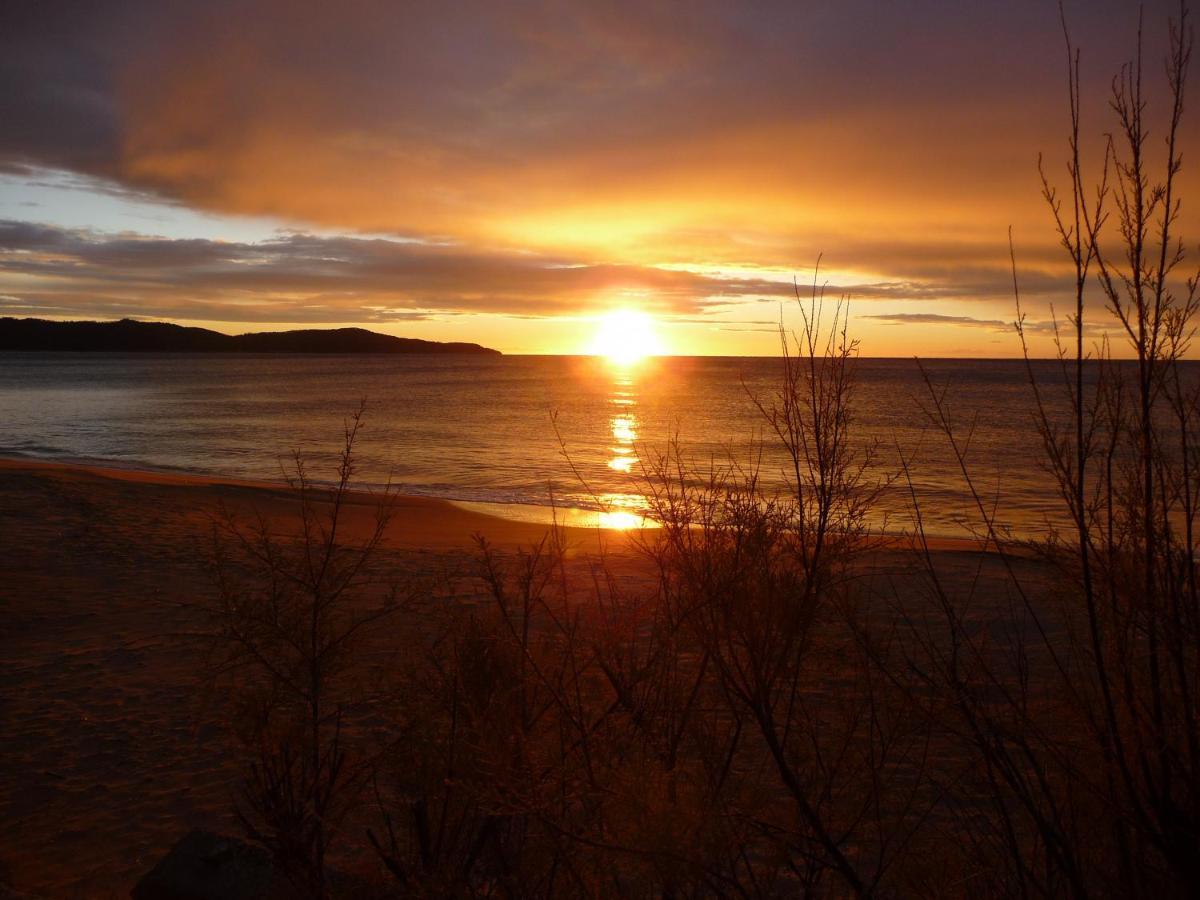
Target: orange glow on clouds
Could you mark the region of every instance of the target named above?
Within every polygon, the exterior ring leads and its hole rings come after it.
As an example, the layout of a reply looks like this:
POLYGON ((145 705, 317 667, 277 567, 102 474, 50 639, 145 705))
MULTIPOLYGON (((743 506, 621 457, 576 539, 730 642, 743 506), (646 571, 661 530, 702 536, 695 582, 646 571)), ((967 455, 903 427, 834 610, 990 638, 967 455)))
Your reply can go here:
MULTIPOLYGON (((1014 227, 1027 308, 1042 324, 1071 289, 1036 171, 1041 151, 1052 180, 1062 184, 1066 148, 1061 84, 1061 33, 1054 4, 882 4, 860 0, 836 4, 694 5, 685 17, 658 3, 534 4, 532 8, 468 0, 453 12, 438 3, 287 4, 279 0, 249 0, 219 8, 134 1, 100 15, 22 17, 0 37, 9 47, 0 95, 14 97, 0 155, 0 220, 18 225, 0 250, 0 295, 6 314, 93 318, 128 316, 190 322, 227 331, 353 325, 426 339, 478 341, 510 353, 592 352, 626 362, 656 354, 772 354, 792 274, 805 286, 818 254, 830 261, 830 291, 853 298, 852 323, 865 355, 1016 355, 1006 229, 1014 227), (263 216, 283 230, 222 252, 213 246, 241 230, 216 226, 192 243, 163 241, 154 215, 140 215, 136 229, 55 212, 24 190, 49 174, 81 179, 78 191, 159 203, 163 219, 180 209, 237 222, 263 216), (654 316, 653 324, 585 334, 588 312, 612 304, 614 296, 654 316), (32 223, 75 228, 74 234, 25 234, 19 226, 32 223), (26 179, 5 205, 3 179, 26 179)), ((1127 60, 1137 13, 1090 15, 1084 0, 1068 0, 1090 74, 1083 95, 1086 166, 1103 156, 1109 77, 1127 60)), ((1158 58, 1166 27, 1156 11, 1148 16, 1146 60, 1158 58)), ((1200 205, 1184 202, 1180 231, 1189 247, 1200 232, 1200 205)), ((1200 190, 1200 168, 1188 164, 1179 177, 1185 198, 1200 190)), ((1053 354, 1045 329, 1033 332, 1035 354, 1053 354)))

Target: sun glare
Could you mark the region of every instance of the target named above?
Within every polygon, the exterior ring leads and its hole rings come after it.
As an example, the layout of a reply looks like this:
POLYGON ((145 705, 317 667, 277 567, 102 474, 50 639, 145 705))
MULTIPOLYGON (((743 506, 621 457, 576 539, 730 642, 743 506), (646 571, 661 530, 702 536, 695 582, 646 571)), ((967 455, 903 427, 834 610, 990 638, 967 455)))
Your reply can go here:
POLYGON ((604 315, 600 320, 590 348, 592 354, 605 357, 612 362, 622 365, 634 363, 646 357, 661 354, 662 346, 655 332, 655 322, 651 316, 643 312, 632 310, 615 310, 604 315))

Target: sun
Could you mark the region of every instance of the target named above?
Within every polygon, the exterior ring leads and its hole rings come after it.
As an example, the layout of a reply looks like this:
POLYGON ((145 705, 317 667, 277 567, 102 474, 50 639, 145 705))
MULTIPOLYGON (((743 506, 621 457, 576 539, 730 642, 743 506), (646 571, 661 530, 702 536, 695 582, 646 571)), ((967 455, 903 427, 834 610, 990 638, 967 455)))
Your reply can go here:
POLYGON ((637 310, 621 309, 606 313, 599 319, 599 323, 590 346, 590 353, 605 357, 611 362, 622 365, 629 365, 646 357, 662 354, 662 346, 656 334, 655 320, 649 315, 637 310))

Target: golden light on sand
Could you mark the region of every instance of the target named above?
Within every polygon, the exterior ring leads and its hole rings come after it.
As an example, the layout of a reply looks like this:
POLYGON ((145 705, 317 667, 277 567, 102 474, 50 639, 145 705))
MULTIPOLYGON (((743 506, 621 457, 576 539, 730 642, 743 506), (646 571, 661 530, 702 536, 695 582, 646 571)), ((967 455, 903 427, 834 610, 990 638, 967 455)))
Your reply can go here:
POLYGON ((624 510, 601 511, 597 515, 598 527, 614 530, 628 530, 646 526, 646 520, 644 516, 624 510))
POLYGON ((650 315, 636 310, 620 309, 609 312, 601 318, 590 347, 590 353, 601 356, 618 365, 629 365, 647 357, 661 354, 663 349, 656 333, 655 322, 650 315))
POLYGON ((616 530, 626 530, 638 528, 656 527, 656 523, 646 517, 646 503, 643 497, 633 494, 608 494, 600 498, 605 508, 596 513, 596 524, 602 528, 616 530))

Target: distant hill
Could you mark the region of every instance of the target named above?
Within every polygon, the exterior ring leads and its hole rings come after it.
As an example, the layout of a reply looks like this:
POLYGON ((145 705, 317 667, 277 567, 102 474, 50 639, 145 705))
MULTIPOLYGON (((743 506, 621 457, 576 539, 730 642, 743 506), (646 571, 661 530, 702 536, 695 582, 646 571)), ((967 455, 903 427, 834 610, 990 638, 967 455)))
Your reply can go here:
POLYGON ((253 333, 231 336, 208 329, 126 319, 107 322, 85 321, 62 322, 30 318, 21 319, 4 317, 0 319, 0 351, 271 353, 312 353, 345 354, 381 353, 402 354, 439 354, 458 353, 500 355, 498 351, 474 343, 429 341, 391 336, 359 328, 317 329, 253 333))

